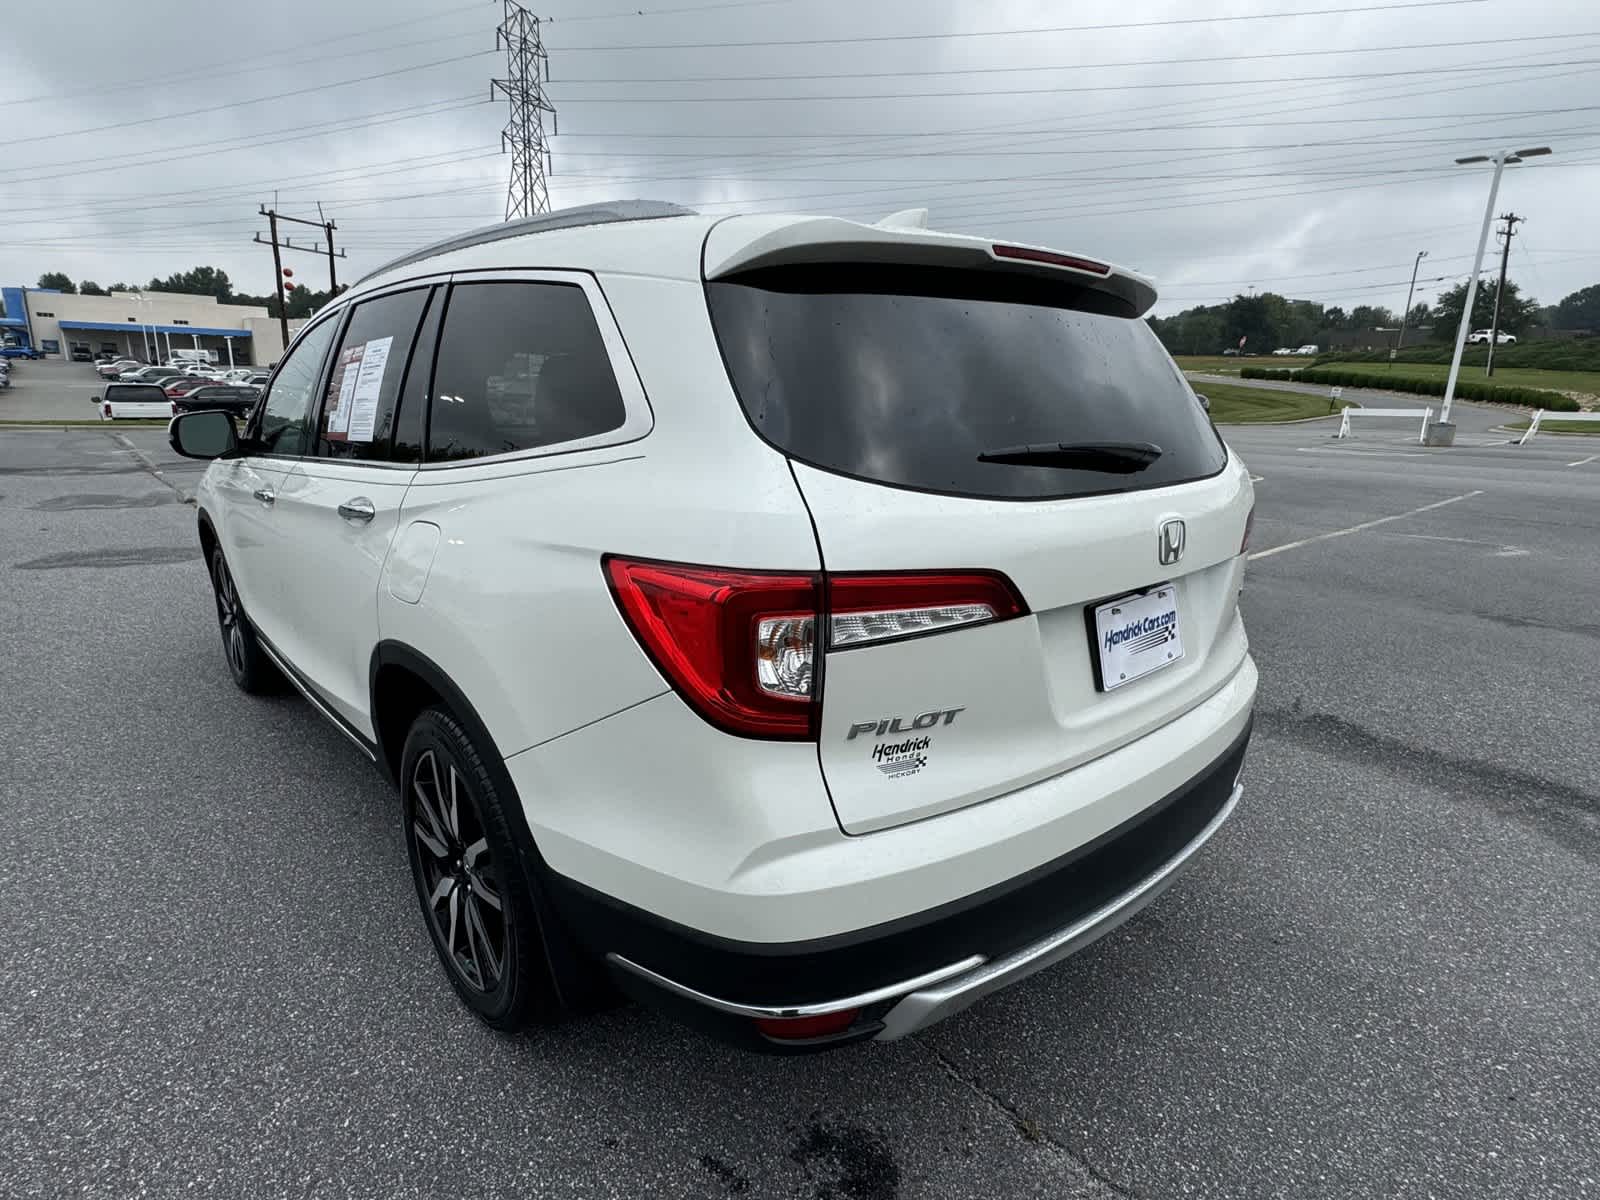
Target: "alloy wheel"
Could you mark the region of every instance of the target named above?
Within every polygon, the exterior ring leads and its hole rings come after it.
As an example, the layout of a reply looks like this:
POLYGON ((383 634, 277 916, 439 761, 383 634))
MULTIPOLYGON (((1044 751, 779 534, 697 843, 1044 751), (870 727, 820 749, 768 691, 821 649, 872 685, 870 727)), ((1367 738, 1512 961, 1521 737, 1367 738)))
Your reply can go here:
POLYGON ((417 756, 409 783, 415 804, 411 829, 427 897, 426 906, 447 958, 462 980, 475 990, 489 993, 499 985, 505 968, 507 924, 502 895, 483 829, 482 819, 467 782, 453 764, 430 749, 417 756))
POLYGON ((242 617, 235 587, 225 561, 219 551, 213 559, 213 578, 219 623, 229 663, 235 675, 242 676, 247 670, 247 652, 242 625, 242 617))

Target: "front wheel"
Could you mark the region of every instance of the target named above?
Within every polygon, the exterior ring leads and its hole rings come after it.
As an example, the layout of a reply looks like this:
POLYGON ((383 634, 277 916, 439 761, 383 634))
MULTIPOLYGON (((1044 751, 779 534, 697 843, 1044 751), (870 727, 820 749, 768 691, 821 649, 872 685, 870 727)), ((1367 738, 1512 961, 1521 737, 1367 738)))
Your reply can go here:
POLYGON ((427 928, 447 977, 463 1002, 490 1027, 510 1031, 555 1019, 561 1010, 546 954, 536 899, 523 882, 505 809, 510 799, 502 794, 471 738, 449 712, 432 707, 423 711, 412 725, 403 748, 400 777, 405 837, 415 885, 427 928))

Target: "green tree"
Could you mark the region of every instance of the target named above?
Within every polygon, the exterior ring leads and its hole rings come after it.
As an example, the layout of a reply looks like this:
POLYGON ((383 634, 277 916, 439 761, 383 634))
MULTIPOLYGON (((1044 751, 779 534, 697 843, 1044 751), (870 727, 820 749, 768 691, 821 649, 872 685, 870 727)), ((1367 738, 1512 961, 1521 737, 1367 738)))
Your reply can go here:
POLYGON ((1347 319, 1345 327, 1352 331, 1370 332, 1380 327, 1396 327, 1399 321, 1390 310, 1383 306, 1359 305, 1352 309, 1347 319))
POLYGON ((50 289, 70 294, 76 294, 77 290, 76 286, 69 276, 60 272, 46 272, 39 277, 37 286, 42 289, 50 289))
POLYGON ((1552 324, 1555 329, 1600 331, 1600 283, 1582 289, 1566 296, 1555 306, 1552 324))
POLYGON ((79 286, 79 294, 85 295, 104 296, 108 294, 106 290, 92 280, 85 280, 79 286))
POLYGON ((1342 329, 1346 327, 1348 322, 1348 315, 1342 307, 1334 306, 1326 309, 1324 315, 1326 329, 1342 329))
POLYGON ((121 281, 110 286, 109 292, 127 292, 137 290, 130 285, 121 281))
MULTIPOLYGON (((1440 294, 1433 307, 1433 339, 1443 341, 1453 341, 1457 334, 1465 302, 1467 282, 1463 282, 1440 294)), ((1515 281, 1507 279, 1505 297, 1500 308, 1499 325, 1500 331, 1519 334, 1532 323, 1539 307, 1536 301, 1522 296, 1515 281)), ((1469 331, 1490 328, 1494 320, 1495 298, 1498 280, 1481 283, 1474 299, 1472 316, 1469 331)))
POLYGON ((211 266, 197 266, 189 270, 173 274, 163 279, 153 277, 147 286, 151 290, 186 294, 214 296, 219 302, 228 302, 233 296, 231 282, 225 271, 211 266))
POLYGON ((1270 294, 1253 296, 1236 295, 1226 306, 1223 323, 1224 341, 1227 346, 1237 346, 1241 338, 1245 339, 1245 353, 1265 353, 1281 345, 1287 304, 1283 297, 1270 294))

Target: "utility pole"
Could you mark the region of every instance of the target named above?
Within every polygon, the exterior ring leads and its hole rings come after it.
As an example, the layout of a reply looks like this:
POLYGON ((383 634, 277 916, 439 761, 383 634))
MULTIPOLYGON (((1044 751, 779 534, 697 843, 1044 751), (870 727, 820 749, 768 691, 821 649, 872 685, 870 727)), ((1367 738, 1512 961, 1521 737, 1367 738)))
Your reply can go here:
POLYGON ((335 251, 333 243, 334 222, 325 218, 319 201, 318 208, 320 220, 315 221, 287 216, 263 205, 259 209, 259 213, 269 219, 269 237, 264 240, 258 231, 253 240, 258 244, 270 244, 273 250, 275 274, 275 294, 279 297, 280 311, 280 328, 285 349, 289 343, 286 290, 292 290, 293 285, 284 283, 287 275, 282 265, 281 251, 287 249, 327 256, 331 296, 338 293, 335 259, 347 257, 344 251, 335 251), (309 246, 295 244, 290 236, 280 242, 277 235, 277 226, 279 221, 309 226, 323 231, 327 247, 317 243, 309 246))
POLYGON ((1498 340, 1499 320, 1502 299, 1506 285, 1509 251, 1516 224, 1526 219, 1509 212, 1501 215, 1499 219, 1505 223, 1504 229, 1497 232, 1503 238, 1502 257, 1498 285, 1494 301, 1493 314, 1485 372, 1486 377, 1492 377, 1495 352, 1498 340))
POLYGON ((552 117, 554 135, 559 133, 555 109, 542 90, 549 78, 548 57, 542 43, 540 20, 514 0, 503 0, 504 19, 496 31, 496 49, 507 51, 507 78, 491 80, 491 99, 503 94, 509 104, 509 120, 502 133, 502 151, 510 147, 512 158, 507 197, 506 220, 550 211, 546 174, 554 172, 543 128, 543 116, 547 111, 552 117))
MULTIPOLYGON (((280 313, 280 329, 283 348, 287 348, 289 341, 287 322, 287 301, 282 288, 283 279, 280 246, 277 236, 277 215, 275 210, 268 210, 263 205, 262 212, 269 217, 269 234, 274 260, 274 294, 278 297, 280 313)), ((259 233, 254 240, 259 241, 259 233)))

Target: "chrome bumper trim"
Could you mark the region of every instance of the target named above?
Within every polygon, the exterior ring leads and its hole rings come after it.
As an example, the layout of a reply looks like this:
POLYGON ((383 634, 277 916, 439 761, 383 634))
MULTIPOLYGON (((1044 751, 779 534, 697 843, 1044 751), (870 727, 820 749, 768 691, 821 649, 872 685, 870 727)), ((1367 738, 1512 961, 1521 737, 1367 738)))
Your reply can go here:
POLYGON ((867 992, 839 999, 803 1005, 773 1006, 746 1005, 713 997, 670 979, 614 953, 607 953, 608 961, 667 991, 721 1012, 749 1018, 787 1018, 823 1015, 848 1009, 865 1007, 968 972, 984 963, 983 957, 976 955, 930 972, 913 980, 899 982, 867 992))
POLYGON ((606 955, 608 962, 664 990, 723 1013, 748 1018, 787 1018, 822 1015, 901 998, 882 1018, 884 1027, 875 1040, 893 1040, 912 1034, 967 1007, 986 994, 1048 967, 1117 928, 1160 895, 1236 809, 1243 790, 1236 783, 1227 801, 1206 826, 1162 867, 1127 891, 1049 937, 992 962, 977 954, 920 976, 851 996, 803 1005, 751 1005, 729 1001, 705 994, 612 952, 606 955))
POLYGON ((1164 892, 1235 810, 1244 790, 1236 783, 1227 801, 1207 825, 1169 861, 1134 887, 1054 934, 998 960, 988 961, 966 974, 944 980, 941 985, 923 985, 913 989, 883 1017, 884 1027, 875 1040, 893 1040, 915 1033, 966 1008, 986 994, 1012 984, 1067 957, 1123 924, 1164 892))

